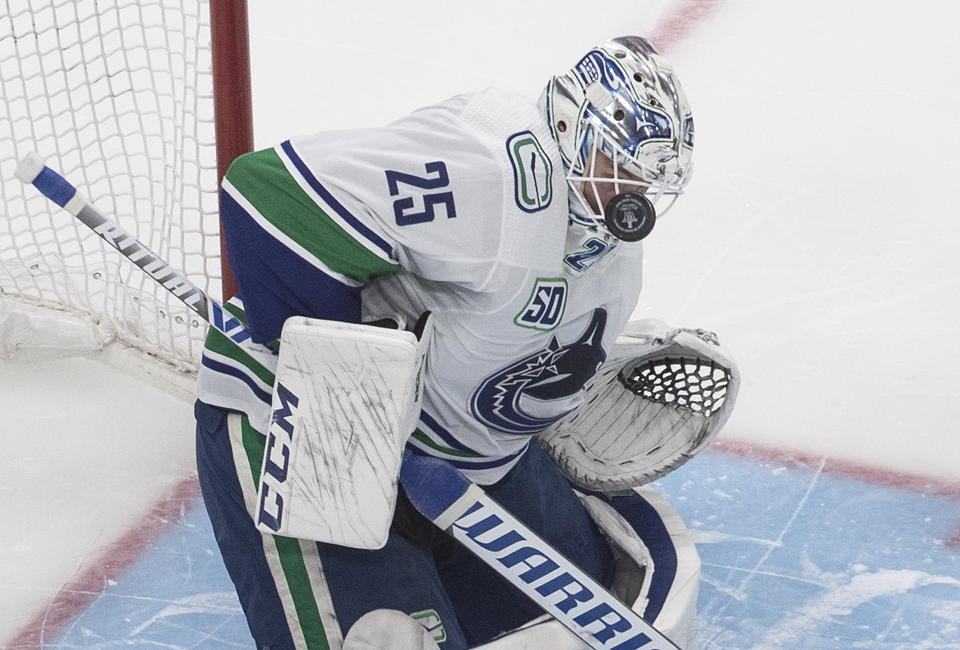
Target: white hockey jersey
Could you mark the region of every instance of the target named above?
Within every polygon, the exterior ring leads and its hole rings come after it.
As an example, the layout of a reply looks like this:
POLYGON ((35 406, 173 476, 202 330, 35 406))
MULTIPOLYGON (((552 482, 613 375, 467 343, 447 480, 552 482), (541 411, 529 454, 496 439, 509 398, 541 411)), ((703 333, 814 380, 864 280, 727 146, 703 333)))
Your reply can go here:
MULTIPOLYGON (((633 310, 641 287, 642 244, 611 244, 582 227, 568 227, 568 195, 561 158, 539 107, 527 98, 492 89, 424 108, 384 128, 324 133, 289 140, 275 148, 241 157, 231 169, 224 184, 222 210, 231 259, 244 300, 233 303, 233 312, 247 320, 258 341, 276 338, 283 320, 293 314, 352 321, 400 313, 412 324, 424 310, 434 313, 435 332, 428 356, 422 416, 409 444, 452 463, 481 485, 495 482, 512 467, 533 436, 579 405, 584 383, 596 372, 633 310)), ((212 331, 204 355, 199 399, 213 405, 243 411, 261 432, 269 418, 270 376, 212 331)))

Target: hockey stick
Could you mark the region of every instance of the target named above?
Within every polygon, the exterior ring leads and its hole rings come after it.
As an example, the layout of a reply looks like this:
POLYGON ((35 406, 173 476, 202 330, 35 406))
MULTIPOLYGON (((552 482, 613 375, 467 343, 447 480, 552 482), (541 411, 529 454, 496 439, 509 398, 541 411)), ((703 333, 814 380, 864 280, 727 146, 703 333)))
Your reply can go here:
MULTIPOLYGON (((595 650, 663 650, 678 647, 667 638, 512 516, 477 486, 446 462, 407 451, 404 456, 400 479, 414 507, 441 529, 446 531, 595 650)), ((46 166, 38 155, 31 153, 17 166, 16 175, 23 182, 33 184, 43 195, 72 214, 237 345, 260 360, 269 360, 271 369, 277 364, 274 352, 265 346, 254 343, 242 322, 232 318, 224 319, 224 310, 220 305, 108 217, 102 214, 60 174, 46 166)))
POLYGON ((528 528, 451 465, 441 459, 417 454, 408 449, 405 453, 400 478, 409 499, 416 509, 440 528, 446 531, 480 559, 529 597, 554 618, 595 650, 657 650, 680 649, 674 643, 528 528))
POLYGON ((239 320, 230 316, 221 305, 178 271, 169 266, 160 256, 154 253, 112 219, 102 213, 68 181, 58 173, 45 165, 44 161, 37 153, 31 152, 18 165, 15 174, 22 182, 34 185, 44 196, 70 213, 176 297, 195 313, 227 337, 271 371, 276 368, 276 352, 268 347, 252 341, 248 332, 239 320))

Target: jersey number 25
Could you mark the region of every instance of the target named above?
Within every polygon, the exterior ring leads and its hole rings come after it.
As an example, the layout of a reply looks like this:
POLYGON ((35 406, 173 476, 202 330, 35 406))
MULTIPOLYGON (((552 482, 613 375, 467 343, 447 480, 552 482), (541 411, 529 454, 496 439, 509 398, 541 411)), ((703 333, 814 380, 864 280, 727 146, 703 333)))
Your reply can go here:
POLYGON ((444 206, 447 218, 457 217, 452 191, 423 193, 419 193, 409 188, 424 190, 438 190, 449 186, 449 178, 445 162, 435 161, 424 164, 427 175, 423 177, 392 170, 385 170, 390 196, 400 196, 400 185, 409 186, 404 193, 421 194, 423 202, 423 211, 417 211, 414 196, 404 196, 395 200, 393 205, 396 223, 400 226, 429 222, 434 220, 437 206, 444 206))

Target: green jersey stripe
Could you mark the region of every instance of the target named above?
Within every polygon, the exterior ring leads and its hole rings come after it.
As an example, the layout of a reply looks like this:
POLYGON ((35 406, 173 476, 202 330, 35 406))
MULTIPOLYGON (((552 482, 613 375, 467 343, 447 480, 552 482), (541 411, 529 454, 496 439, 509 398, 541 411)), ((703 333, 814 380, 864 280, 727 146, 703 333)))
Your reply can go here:
POLYGON ((312 650, 329 650, 329 645, 299 543, 297 539, 273 535, 272 537, 276 545, 280 561, 294 604, 307 646, 312 650))
POLYGON ((338 272, 329 266, 319 257, 309 250, 300 245, 296 240, 290 237, 272 222, 259 212, 253 204, 249 202, 245 196, 237 190, 229 180, 225 178, 222 182, 222 191, 230 195, 250 218, 254 221, 270 235, 279 241, 287 248, 313 266, 339 282, 352 287, 363 286, 363 282, 352 277, 338 272))
POLYGON ((270 233, 321 270, 331 270, 335 276, 342 275, 360 284, 366 284, 376 278, 400 270, 397 262, 385 260, 370 250, 341 227, 306 193, 295 178, 291 175, 275 150, 270 149, 242 155, 230 166, 223 187, 232 189, 231 195, 270 233))
MULTIPOLYGON (((233 413, 228 416, 227 424, 235 468, 248 514, 257 512, 259 473, 265 445, 263 437, 258 435, 240 414, 233 413)), ((293 641, 293 646, 299 650, 307 646, 301 628, 279 559, 277 549, 270 536, 262 536, 262 551, 283 609, 285 619, 293 641)))
POLYGON ((206 350, 236 362, 236 365, 241 366, 267 386, 270 392, 275 382, 275 376, 273 372, 258 362, 222 333, 211 327, 208 331, 204 346, 206 350))
POLYGON ((265 446, 265 433, 260 433, 250 424, 249 419, 245 416, 241 416, 241 422, 242 442, 244 451, 247 457, 254 484, 258 490, 265 446))
POLYGON ((485 458, 481 454, 474 453, 460 450, 445 446, 438 443, 433 440, 425 433, 418 428, 412 435, 412 437, 432 450, 448 455, 463 458, 485 458))
POLYGON ((231 298, 223 305, 224 309, 229 312, 246 326, 248 323, 245 313, 245 309, 241 300, 236 296, 231 298))
POLYGON ((292 177, 296 179, 304 191, 319 207, 345 231, 379 257, 389 262, 393 262, 394 247, 388 242, 355 217, 321 184, 319 179, 312 173, 303 159, 299 157, 289 140, 275 148, 292 177))
MULTIPOLYGON (((268 535, 274 543, 279 561, 306 645, 311 650, 329 650, 329 645, 298 540, 274 535, 268 535)), ((257 431, 249 422, 248 417, 242 416, 241 423, 243 446, 249 462, 249 466, 255 484, 258 488, 266 441, 265 435, 257 431)))

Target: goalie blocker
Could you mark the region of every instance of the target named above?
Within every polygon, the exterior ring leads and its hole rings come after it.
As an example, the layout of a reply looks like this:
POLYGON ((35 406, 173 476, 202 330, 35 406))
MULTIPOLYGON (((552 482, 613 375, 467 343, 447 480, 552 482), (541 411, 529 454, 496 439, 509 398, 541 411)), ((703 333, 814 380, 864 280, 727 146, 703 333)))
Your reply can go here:
POLYGON ((400 465, 406 441, 417 425, 422 397, 422 372, 433 325, 426 312, 412 331, 292 316, 284 323, 272 402, 272 414, 261 471, 256 524, 261 532, 364 549, 382 548, 387 540, 397 496, 400 465))

